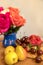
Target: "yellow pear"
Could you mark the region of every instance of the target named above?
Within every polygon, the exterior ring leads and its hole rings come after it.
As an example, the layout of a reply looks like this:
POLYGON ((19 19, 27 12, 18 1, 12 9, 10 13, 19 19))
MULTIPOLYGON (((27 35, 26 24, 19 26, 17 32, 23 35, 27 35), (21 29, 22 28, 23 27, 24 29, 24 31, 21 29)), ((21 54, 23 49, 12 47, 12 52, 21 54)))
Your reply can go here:
POLYGON ((20 60, 24 60, 27 56, 27 52, 26 51, 22 46, 18 45, 16 48, 16 52, 18 56, 19 61, 20 60))
POLYGON ((13 51, 14 53, 15 49, 13 46, 9 46, 5 48, 5 55, 8 53, 13 51))
POLYGON ((11 52, 5 55, 5 63, 9 65, 11 65, 17 62, 18 62, 18 57, 16 53, 15 52, 11 52))

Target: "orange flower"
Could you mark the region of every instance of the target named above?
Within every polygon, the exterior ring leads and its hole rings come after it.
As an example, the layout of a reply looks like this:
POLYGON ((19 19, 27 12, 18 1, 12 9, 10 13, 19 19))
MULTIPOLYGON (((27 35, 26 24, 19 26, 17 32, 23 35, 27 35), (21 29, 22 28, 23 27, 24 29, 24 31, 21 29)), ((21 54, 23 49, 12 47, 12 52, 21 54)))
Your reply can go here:
POLYGON ((25 19, 21 16, 19 14, 19 10, 16 8, 9 7, 10 14, 12 22, 13 25, 18 27, 19 26, 23 26, 25 22, 25 19))
POLYGON ((14 15, 14 14, 19 14, 19 10, 17 8, 10 7, 8 8, 10 10, 10 13, 14 15), (13 13, 15 13, 13 14, 13 13))

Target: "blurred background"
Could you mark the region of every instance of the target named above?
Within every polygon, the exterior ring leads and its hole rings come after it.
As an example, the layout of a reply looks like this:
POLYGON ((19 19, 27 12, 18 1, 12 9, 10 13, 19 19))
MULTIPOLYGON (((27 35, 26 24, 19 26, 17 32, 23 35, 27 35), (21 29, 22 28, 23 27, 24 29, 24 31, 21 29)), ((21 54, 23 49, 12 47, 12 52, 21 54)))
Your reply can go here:
POLYGON ((28 36, 32 34, 34 34, 39 35, 43 37, 43 0, 0 0, 0 6, 3 6, 5 8, 10 6, 19 8, 20 12, 20 14, 21 14, 25 17, 26 21, 26 22, 25 26, 21 27, 22 28, 18 31, 17 36, 18 37, 20 38, 21 37, 25 35, 29 35, 28 36))

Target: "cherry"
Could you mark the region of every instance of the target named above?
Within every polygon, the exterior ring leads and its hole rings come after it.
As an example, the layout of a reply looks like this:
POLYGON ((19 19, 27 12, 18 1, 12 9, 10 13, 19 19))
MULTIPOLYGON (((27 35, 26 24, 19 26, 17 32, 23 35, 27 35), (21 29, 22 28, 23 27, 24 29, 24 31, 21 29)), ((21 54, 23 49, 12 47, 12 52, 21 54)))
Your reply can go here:
POLYGON ((20 39, 21 43, 24 43, 25 41, 25 37, 24 37, 20 39))
POLYGON ((35 59, 37 63, 40 63, 42 61, 41 57, 38 57, 38 55, 35 59))
POLYGON ((43 53, 43 51, 42 50, 38 50, 37 53, 38 55, 42 55, 43 53))
POLYGON ((16 41, 16 43, 21 45, 22 44, 18 38, 16 41))
POLYGON ((25 36, 24 37, 20 39, 23 44, 25 42, 26 43, 28 38, 29 37, 25 36))
POLYGON ((24 43, 21 44, 23 48, 26 48, 26 44, 24 43))
POLYGON ((30 51, 33 55, 34 54, 36 53, 36 49, 32 48, 31 47, 30 51))

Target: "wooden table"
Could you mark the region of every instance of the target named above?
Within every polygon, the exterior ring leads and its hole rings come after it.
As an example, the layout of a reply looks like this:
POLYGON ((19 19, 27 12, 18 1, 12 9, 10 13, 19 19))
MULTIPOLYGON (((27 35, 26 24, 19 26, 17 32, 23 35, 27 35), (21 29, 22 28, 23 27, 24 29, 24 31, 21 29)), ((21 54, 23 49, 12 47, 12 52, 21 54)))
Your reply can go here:
MULTIPOLYGON (((23 61, 20 61, 17 63, 13 65, 43 65, 43 62, 39 63, 35 63, 35 60, 33 60, 28 58, 23 61)), ((4 48, 1 42, 0 44, 0 65, 6 65, 4 62, 4 56, 3 51, 4 53, 4 48)))

